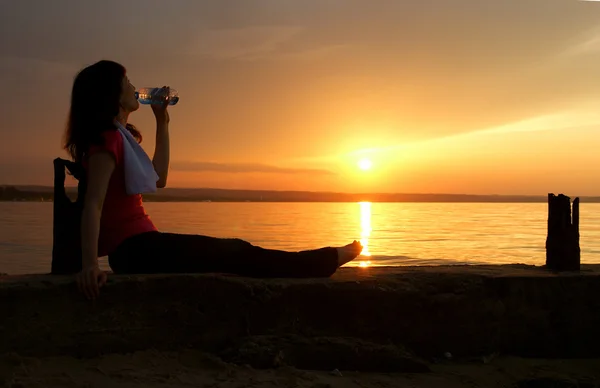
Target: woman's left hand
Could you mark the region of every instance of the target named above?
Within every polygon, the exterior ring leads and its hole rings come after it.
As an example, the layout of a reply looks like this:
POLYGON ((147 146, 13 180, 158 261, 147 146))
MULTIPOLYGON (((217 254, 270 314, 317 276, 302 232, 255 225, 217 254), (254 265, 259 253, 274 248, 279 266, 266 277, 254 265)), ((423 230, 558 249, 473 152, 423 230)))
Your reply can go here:
POLYGON ((158 94, 162 97, 162 102, 157 104, 151 104, 151 107, 155 116, 156 120, 168 123, 170 120, 169 114, 167 110, 170 100, 170 86, 163 86, 158 94))

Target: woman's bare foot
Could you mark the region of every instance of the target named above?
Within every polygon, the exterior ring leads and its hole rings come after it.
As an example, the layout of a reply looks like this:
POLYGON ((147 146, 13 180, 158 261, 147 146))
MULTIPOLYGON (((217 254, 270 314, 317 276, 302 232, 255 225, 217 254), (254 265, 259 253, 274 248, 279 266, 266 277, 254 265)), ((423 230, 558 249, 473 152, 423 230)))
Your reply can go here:
POLYGON ((345 246, 336 248, 337 249, 338 263, 338 268, 345 264, 355 259, 362 251, 363 247, 361 243, 355 240, 352 243, 345 246))

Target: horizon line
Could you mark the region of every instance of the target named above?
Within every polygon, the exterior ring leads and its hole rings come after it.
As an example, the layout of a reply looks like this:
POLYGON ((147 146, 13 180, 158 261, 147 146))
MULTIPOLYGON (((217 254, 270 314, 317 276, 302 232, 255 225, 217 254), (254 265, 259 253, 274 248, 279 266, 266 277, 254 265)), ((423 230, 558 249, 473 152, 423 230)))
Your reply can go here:
MULTIPOLYGON (((596 198, 600 198, 600 194, 590 195, 567 195, 563 193, 529 194, 480 194, 460 193, 410 192, 346 192, 324 191, 296 190, 290 190, 276 189, 278 190, 266 189, 220 188, 215 187, 168 187, 157 189, 157 192, 149 194, 159 194, 160 191, 169 190, 210 190, 233 191, 266 192, 293 193, 335 194, 352 195, 435 195, 458 196, 477 196, 500 197, 546 197, 551 194, 558 195, 562 194, 572 198, 596 198)), ((10 184, 0 184, 0 187, 40 187, 54 189, 54 185, 47 185, 25 184, 20 185, 10 184)), ((65 185, 65 188, 77 188, 77 185, 65 185)))

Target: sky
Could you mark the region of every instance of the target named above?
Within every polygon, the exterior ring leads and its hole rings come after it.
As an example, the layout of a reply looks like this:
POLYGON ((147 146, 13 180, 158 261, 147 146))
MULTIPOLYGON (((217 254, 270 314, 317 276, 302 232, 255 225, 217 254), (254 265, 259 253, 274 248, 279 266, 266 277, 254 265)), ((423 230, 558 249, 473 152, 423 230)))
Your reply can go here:
MULTIPOLYGON (((4 93, 0 93, 0 184, 52 185, 52 158, 67 157, 61 146, 73 78, 80 69, 104 58, 123 63, 135 87, 170 85, 180 93, 180 103, 170 108, 171 164, 169 187, 210 187, 246 189, 369 192, 505 194, 542 195, 552 192, 575 196, 600 194, 600 2, 569 0, 216 0, 103 0, 0 0, 0 80, 4 93)), ((143 106, 129 118, 144 133, 143 147, 153 156, 155 123, 150 108, 143 106)))

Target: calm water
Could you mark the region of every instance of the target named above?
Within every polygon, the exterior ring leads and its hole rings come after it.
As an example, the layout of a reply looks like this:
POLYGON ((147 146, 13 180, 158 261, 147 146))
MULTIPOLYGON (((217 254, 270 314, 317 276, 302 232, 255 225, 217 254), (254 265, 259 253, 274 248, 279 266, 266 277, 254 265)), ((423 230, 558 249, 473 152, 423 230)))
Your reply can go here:
MULTIPOLYGON (((543 264, 545 259, 545 248, 547 204, 535 204, 372 203, 146 203, 147 210, 160 230, 173 232, 202 234, 222 237, 240 237, 263 247, 294 250, 308 249, 329 245, 342 245, 359 238, 367 248, 353 265, 413 265, 479 263, 514 263, 543 264)), ((0 202, 0 271, 12 274, 48 272, 50 267, 52 232, 52 203, 0 202)), ((600 204, 581 204, 581 235, 582 263, 600 263, 600 204)), ((102 265, 106 268, 106 260, 102 259, 102 265)))

